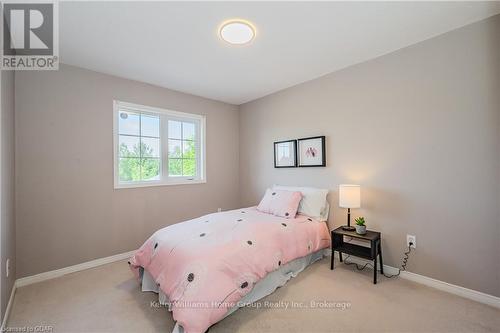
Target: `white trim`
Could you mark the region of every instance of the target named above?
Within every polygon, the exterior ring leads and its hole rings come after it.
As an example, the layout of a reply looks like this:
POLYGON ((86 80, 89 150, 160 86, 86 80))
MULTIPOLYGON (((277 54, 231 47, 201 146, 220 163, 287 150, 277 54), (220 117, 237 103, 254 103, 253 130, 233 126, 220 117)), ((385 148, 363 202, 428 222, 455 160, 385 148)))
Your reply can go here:
POLYGON ((120 189, 144 187, 178 185, 203 184, 207 182, 206 167, 206 116, 204 115, 182 112, 130 103, 117 100, 113 100, 113 160, 114 182, 114 189, 120 189), (118 114, 121 109, 129 110, 132 112, 160 116, 160 179, 147 181, 120 182, 119 177, 119 135, 118 131, 119 123, 118 114), (183 176, 177 177, 168 175, 168 133, 165 137, 161 134, 166 132, 166 121, 169 119, 184 121, 193 121, 196 125, 196 135, 200 140, 195 140, 196 144, 196 153, 197 157, 196 162, 197 176, 183 176))
POLYGON ((97 259, 79 264, 34 275, 22 278, 16 280, 16 287, 21 287, 66 275, 72 273, 96 267, 106 264, 126 259, 131 257, 135 252, 135 250, 111 256, 97 259))
POLYGON ((114 175, 113 173, 114 181, 114 187, 116 190, 118 183, 119 185, 118 177, 119 173, 118 164, 118 158, 119 152, 118 147, 119 143, 118 132, 118 127, 119 125, 117 116, 118 108, 118 101, 114 100, 113 103, 113 138, 113 169, 114 175))
MULTIPOLYGON (((400 276, 402 278, 440 290, 459 296, 481 303, 489 305, 500 309, 500 297, 498 297, 460 286, 452 284, 425 276, 407 271, 401 271, 400 276)), ((390 275, 397 274, 399 270, 397 268, 383 264, 385 273, 390 275)), ((363 264, 368 261, 357 257, 350 256, 349 261, 359 264, 363 264)), ((335 256, 338 260, 338 252, 336 252, 335 256)))
MULTIPOLYGON (((9 301, 7 305, 0 332, 3 331, 8 319, 15 294, 17 288, 55 278, 68 274, 80 271, 129 258, 135 253, 135 250, 86 262, 60 269, 42 273, 24 278, 17 279, 14 284, 9 301)), ((462 297, 498 308, 500 308, 500 297, 498 297, 438 280, 406 271, 402 271, 400 277, 421 284, 462 297)), ((392 266, 384 265, 384 270, 390 275, 398 273, 398 269, 392 266)), ((363 259, 351 256, 349 261, 362 264, 367 262, 363 259)), ((325 256, 331 256, 331 249, 326 249, 325 256)), ((338 251, 334 256, 338 259, 338 251)))
POLYGON ((409 280, 453 294, 475 301, 495 307, 500 309, 500 297, 498 297, 463 287, 421 275, 406 271, 402 271, 400 276, 405 279, 409 280))
POLYGON ((48 280, 72 273, 96 267, 118 261, 130 258, 137 250, 127 252, 90 261, 56 270, 46 272, 18 279, 14 283, 2 322, 0 329, 0 332, 3 332, 6 326, 17 288, 40 282, 48 280))
POLYGON ((6 327, 7 321, 9 317, 11 308, 13 303, 16 290, 16 282, 15 282, 12 287, 12 288, 9 300, 7 304, 5 312, 0 329, 0 332, 4 332, 6 327))
POLYGON ((148 106, 115 100, 114 101, 114 105, 118 107, 130 109, 130 111, 135 111, 139 110, 140 112, 149 113, 159 113, 181 118, 189 118, 195 120, 200 120, 206 116, 196 114, 177 111, 156 107, 148 106))
POLYGON ((204 179, 205 180, 186 180, 182 179, 184 180, 175 181, 171 181, 167 183, 161 182, 144 182, 127 184, 127 183, 122 184, 118 185, 115 186, 114 189, 118 189, 137 188, 146 187, 165 186, 184 185, 203 184, 208 182, 204 179))
MULTIPOLYGON (((365 260, 361 258, 353 256, 349 256, 349 261, 360 265, 363 265, 368 262, 372 263, 372 261, 370 260, 365 260)), ((397 274, 399 270, 397 268, 390 266, 384 264, 384 273, 391 275, 397 274)), ((339 259, 338 252, 335 252, 335 258, 339 259)), ((344 253, 344 258, 349 255, 345 254, 344 253)), ((369 267, 367 268, 371 269, 371 267, 369 267)))

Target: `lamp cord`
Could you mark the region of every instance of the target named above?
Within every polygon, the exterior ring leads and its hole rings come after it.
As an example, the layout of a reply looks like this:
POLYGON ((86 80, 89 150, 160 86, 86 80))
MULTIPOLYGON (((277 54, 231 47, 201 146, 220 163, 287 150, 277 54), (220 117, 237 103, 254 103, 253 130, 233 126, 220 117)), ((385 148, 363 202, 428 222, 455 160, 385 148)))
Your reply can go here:
MULTIPOLYGON (((388 275, 384 273, 383 274, 385 277, 390 278, 396 277, 400 275, 401 271, 406 271, 406 267, 408 262, 409 256, 411 252, 411 247, 413 244, 411 241, 408 246, 408 251, 404 252, 404 256, 402 260, 402 264, 400 269, 398 269, 398 273, 392 275, 388 275)), ((372 263, 368 262, 361 266, 356 263, 351 262, 347 262, 347 259, 351 257, 349 254, 344 260, 345 265, 355 265, 357 270, 361 271, 365 269, 366 267, 370 267, 372 268, 374 267, 372 263)))

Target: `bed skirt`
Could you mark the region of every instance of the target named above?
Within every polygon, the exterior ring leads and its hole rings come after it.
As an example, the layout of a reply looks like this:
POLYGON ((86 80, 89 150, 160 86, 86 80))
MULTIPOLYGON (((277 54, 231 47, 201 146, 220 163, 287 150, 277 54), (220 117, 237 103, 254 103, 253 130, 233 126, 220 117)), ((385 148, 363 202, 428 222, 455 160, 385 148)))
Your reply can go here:
MULTIPOLYGON (((252 290, 239 301, 238 304, 250 304, 259 300, 271 294, 278 288, 284 285, 293 277, 295 277, 307 267, 313 263, 327 256, 329 249, 323 249, 300 258, 298 258, 282 266, 278 269, 272 272, 256 283, 252 290)), ((168 305, 169 303, 168 297, 161 291, 147 270, 141 269, 142 283, 142 291, 151 291, 157 293, 159 302, 161 305, 168 305)), ((172 333, 184 333, 184 329, 177 323, 176 323, 172 333)), ((236 305, 227 312, 226 317, 236 311, 240 306, 236 305)))

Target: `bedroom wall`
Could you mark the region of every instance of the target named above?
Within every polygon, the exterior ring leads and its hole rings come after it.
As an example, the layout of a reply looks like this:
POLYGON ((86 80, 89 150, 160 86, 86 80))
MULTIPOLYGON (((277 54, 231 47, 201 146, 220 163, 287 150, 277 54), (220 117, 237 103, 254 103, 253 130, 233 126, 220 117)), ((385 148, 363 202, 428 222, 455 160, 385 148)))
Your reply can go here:
POLYGON ((239 206, 238 110, 235 106, 142 83, 61 64, 60 71, 20 71, 16 78, 16 177, 18 278, 136 249, 157 229, 180 221, 216 211, 218 207, 229 209, 239 206), (113 189, 113 133, 112 120, 114 99, 135 103, 206 115, 207 131, 207 184, 201 184, 124 189, 113 189))
POLYGON ((3 318, 8 300, 15 280, 16 272, 15 237, 15 228, 14 199, 15 195, 14 188, 14 176, 15 172, 14 159, 14 71, 0 71, 0 83, 1 87, 0 108, 1 112, 0 119, 0 154, 1 158, 0 173, 0 197, 1 205, 0 210, 1 256, 0 269, 1 279, 0 283, 1 287, 1 318, 3 318), (6 276, 6 260, 10 258, 10 273, 8 279, 6 276))
POLYGON ((275 183, 313 186, 332 189, 329 200, 333 208, 330 215, 330 228, 346 223, 346 211, 338 208, 337 188, 340 183, 357 183, 362 185, 362 209, 354 210, 354 216, 364 215, 367 219, 368 227, 382 231, 384 260, 390 266, 400 266, 407 234, 416 235, 418 248, 411 254, 408 270, 420 274, 500 297, 500 122, 500 15, 493 17, 381 57, 270 95, 240 106, 240 171, 242 204, 246 206, 258 203, 266 188, 275 183), (327 168, 273 169, 273 141, 312 136, 327 135, 327 168))

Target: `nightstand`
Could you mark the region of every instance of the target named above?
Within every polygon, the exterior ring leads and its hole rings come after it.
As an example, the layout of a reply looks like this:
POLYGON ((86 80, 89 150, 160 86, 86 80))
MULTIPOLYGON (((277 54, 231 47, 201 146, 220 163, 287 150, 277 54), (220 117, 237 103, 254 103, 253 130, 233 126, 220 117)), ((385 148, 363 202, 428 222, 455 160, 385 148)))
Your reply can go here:
POLYGON ((335 251, 339 252, 340 263, 343 261, 342 256, 343 253, 369 260, 373 260, 374 272, 373 279, 373 283, 377 284, 377 255, 380 259, 380 270, 383 275, 383 263, 381 247, 381 233, 379 232, 367 230, 365 235, 358 235, 355 231, 346 231, 340 227, 331 231, 332 248, 331 267, 332 271, 334 268, 334 255, 335 251), (369 242, 370 247, 367 247, 346 242, 344 242, 344 236, 369 242))

